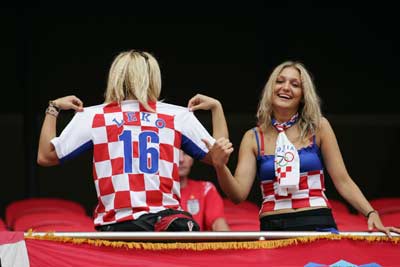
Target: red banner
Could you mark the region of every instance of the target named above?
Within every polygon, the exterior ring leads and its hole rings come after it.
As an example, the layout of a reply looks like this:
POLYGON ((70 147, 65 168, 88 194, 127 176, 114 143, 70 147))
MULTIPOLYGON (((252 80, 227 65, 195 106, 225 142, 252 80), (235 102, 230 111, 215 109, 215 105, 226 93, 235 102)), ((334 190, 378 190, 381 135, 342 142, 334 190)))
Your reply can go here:
POLYGON ((117 266, 159 266, 163 267, 178 266, 237 266, 304 266, 311 263, 318 263, 328 266, 341 260, 349 262, 355 265, 361 265, 371 263, 375 263, 382 266, 400 266, 400 239, 389 241, 354 240, 350 238, 332 239, 321 238, 306 243, 294 240, 291 245, 280 247, 279 242, 286 242, 282 240, 275 240, 244 242, 227 242, 224 250, 224 242, 216 242, 217 249, 213 250, 209 249, 199 250, 199 248, 212 247, 212 244, 192 243, 187 243, 187 249, 173 249, 175 243, 170 243, 171 249, 161 249, 169 243, 157 244, 142 243, 141 248, 128 248, 124 242, 116 242, 102 241, 96 245, 85 242, 78 243, 66 240, 62 241, 29 239, 25 239, 31 267, 38 267, 55 266, 59 267, 80 266, 90 267, 106 266, 110 267, 117 266), (277 247, 275 248, 258 248, 256 247, 277 247))

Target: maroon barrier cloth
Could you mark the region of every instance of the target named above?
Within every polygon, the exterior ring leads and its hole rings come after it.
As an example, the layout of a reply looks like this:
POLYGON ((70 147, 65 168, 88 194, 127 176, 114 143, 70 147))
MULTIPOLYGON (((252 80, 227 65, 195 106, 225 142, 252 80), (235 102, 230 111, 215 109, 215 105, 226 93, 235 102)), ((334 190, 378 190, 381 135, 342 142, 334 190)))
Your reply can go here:
POLYGON ((323 239, 312 242, 271 249, 229 249, 207 250, 174 249, 162 250, 115 248, 108 246, 97 246, 86 244, 77 244, 46 240, 26 239, 26 244, 28 251, 31 267, 38 267, 55 266, 59 267, 76 266, 107 266, 111 267, 116 266, 158 266, 162 267, 181 266, 234 266, 303 266, 311 262, 329 265, 341 260, 360 265, 374 262, 382 266, 400 266, 400 243, 385 242, 344 239, 337 240, 323 239))

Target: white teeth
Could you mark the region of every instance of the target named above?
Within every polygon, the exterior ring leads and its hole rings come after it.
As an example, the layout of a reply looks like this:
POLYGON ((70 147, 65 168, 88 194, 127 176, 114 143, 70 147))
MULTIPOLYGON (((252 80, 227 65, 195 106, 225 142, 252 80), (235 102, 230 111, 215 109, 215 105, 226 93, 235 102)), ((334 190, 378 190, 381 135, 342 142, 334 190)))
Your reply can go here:
POLYGON ((291 99, 291 97, 287 95, 283 94, 278 94, 279 97, 287 99, 291 99))

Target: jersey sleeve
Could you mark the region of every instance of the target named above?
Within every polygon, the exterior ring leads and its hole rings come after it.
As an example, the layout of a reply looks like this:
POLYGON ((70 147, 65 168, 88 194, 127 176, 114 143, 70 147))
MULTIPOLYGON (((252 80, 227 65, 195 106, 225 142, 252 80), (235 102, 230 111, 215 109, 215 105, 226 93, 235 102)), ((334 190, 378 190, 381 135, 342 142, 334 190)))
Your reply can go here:
POLYGON ((205 222, 206 230, 212 230, 212 225, 216 219, 225 217, 224 210, 224 206, 222 198, 216 188, 211 182, 207 182, 205 186, 204 195, 205 193, 204 210, 205 208, 204 213, 205 217, 204 222, 205 222))
POLYGON ((193 113, 188 111, 184 113, 182 117, 180 122, 182 129, 182 138, 181 149, 192 157, 198 160, 203 159, 208 152, 207 148, 202 140, 203 139, 207 140, 212 146, 214 144, 215 140, 208 132, 196 117, 193 113))
POLYGON ((59 137, 54 137, 51 141, 55 148, 56 153, 61 163, 62 163, 69 159, 73 158, 77 156, 83 152, 92 148, 93 146, 91 130, 92 126, 92 113, 88 111, 84 111, 82 112, 77 112, 72 119, 64 129, 59 137))

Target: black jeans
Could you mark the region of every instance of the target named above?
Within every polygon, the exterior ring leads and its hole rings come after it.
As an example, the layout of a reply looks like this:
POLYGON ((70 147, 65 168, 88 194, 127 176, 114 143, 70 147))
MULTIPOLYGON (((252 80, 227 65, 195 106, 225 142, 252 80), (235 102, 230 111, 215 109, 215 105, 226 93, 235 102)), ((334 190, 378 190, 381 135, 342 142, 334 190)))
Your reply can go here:
POLYGON ((200 229, 199 225, 194 221, 190 213, 183 211, 175 210, 171 209, 167 209, 156 213, 150 213, 142 215, 138 219, 100 226, 95 226, 96 230, 101 231, 167 231, 199 231, 200 229), (161 222, 166 222, 164 229, 159 229, 157 224, 161 222))
POLYGON ((297 212, 269 215, 260 218, 260 227, 261 231, 312 231, 337 230, 337 226, 335 222, 330 209, 326 208, 319 208, 321 209, 316 209, 297 212))

